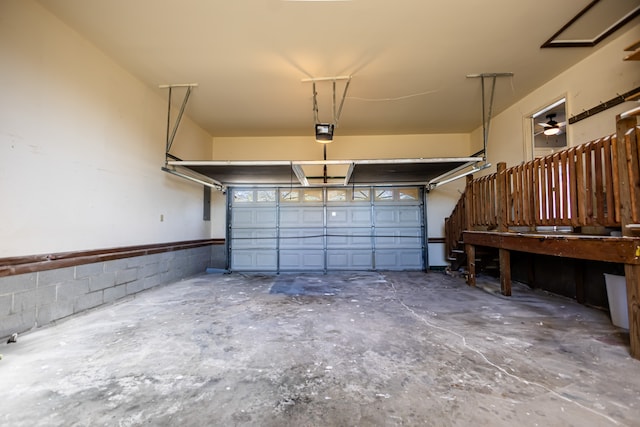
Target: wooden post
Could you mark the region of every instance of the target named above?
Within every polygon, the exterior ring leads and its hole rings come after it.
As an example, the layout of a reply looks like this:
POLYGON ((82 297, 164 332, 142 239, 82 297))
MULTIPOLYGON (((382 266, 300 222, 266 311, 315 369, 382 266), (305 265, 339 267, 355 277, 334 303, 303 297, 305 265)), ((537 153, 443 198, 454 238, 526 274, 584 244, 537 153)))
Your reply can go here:
MULTIPOLYGON (((638 139, 637 131, 628 132, 636 126, 636 117, 631 117, 622 119, 617 115, 616 129, 618 164, 618 173, 620 192, 620 216, 623 237, 633 237, 633 230, 626 225, 633 223, 632 193, 637 192, 640 186, 637 180, 632 180, 633 175, 633 168, 638 168, 638 153, 637 149, 638 139)), ((640 265, 625 264, 625 272, 630 334, 630 352, 632 357, 640 360, 640 265)), ((636 256, 640 251, 640 245, 636 249, 636 256)), ((636 212, 640 206, 635 206, 636 212)))
MULTIPOLYGON (((465 200, 465 217, 464 230, 471 230, 473 223, 473 184, 472 186, 473 179, 473 175, 467 175, 466 179, 465 200)), ((467 282, 468 286, 476 286, 476 272, 475 259, 476 255, 475 246, 470 244, 465 244, 465 251, 467 259, 467 269, 468 273, 467 282)))
MULTIPOLYGON (((507 213, 509 208, 509 204, 507 192, 506 171, 506 163, 500 161, 497 165, 496 188, 496 193, 498 204, 497 220, 498 232, 504 232, 508 231, 507 222, 507 213)), ((511 281, 510 258, 510 254, 509 250, 499 248, 499 255, 500 278, 501 288, 501 293, 506 296, 511 296, 511 281)))

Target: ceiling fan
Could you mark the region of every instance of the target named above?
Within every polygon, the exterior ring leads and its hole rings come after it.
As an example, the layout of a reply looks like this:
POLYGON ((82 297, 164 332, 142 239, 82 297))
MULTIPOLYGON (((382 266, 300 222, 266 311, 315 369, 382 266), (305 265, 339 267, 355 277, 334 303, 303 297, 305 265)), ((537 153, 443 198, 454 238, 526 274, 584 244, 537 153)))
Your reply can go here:
POLYGON ((563 127, 566 126, 566 122, 557 122, 553 119, 557 116, 554 113, 546 115, 548 121, 537 124, 544 128, 543 133, 548 136, 556 135, 560 133, 563 127))

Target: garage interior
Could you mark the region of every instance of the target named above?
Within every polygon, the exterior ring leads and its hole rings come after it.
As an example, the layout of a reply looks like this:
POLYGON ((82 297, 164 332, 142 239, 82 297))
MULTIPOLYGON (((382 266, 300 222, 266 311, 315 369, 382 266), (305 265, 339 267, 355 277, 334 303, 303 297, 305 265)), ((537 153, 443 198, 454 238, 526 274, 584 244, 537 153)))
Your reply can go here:
POLYGON ((566 4, 545 0, 514 5, 506 0, 390 3, 377 0, 266 0, 262 2, 45 0, 7 0, 0 3, 0 53, 3 58, 0 106, 0 184, 3 200, 0 234, 0 372, 7 384, 0 396, 10 407, 0 415, 0 425, 514 425, 636 425, 640 415, 638 360, 640 356, 640 165, 637 118, 640 89, 640 3, 598 0, 566 4))

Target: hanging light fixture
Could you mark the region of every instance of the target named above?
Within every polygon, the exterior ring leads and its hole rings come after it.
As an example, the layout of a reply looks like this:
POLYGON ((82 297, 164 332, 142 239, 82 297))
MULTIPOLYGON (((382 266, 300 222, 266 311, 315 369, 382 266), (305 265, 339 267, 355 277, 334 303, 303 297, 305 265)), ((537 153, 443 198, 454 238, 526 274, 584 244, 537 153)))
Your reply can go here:
POLYGON ((333 141, 334 124, 320 123, 316 123, 315 128, 316 142, 323 143, 329 143, 333 141))
POLYGON ((550 114, 546 117, 550 119, 549 120, 546 124, 545 128, 543 132, 545 136, 551 136, 556 135, 560 133, 560 128, 558 122, 554 121, 555 114, 550 114))

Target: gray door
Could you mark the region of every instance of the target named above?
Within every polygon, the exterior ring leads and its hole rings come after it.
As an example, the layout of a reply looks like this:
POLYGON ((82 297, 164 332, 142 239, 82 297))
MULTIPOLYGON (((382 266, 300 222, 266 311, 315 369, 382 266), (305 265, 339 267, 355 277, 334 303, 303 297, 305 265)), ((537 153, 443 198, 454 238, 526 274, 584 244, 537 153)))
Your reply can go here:
POLYGON ((424 209, 421 187, 377 187, 343 188, 236 189, 232 190, 229 209, 230 220, 229 241, 231 269, 235 271, 315 271, 348 270, 421 270, 425 268, 425 242, 424 209))

